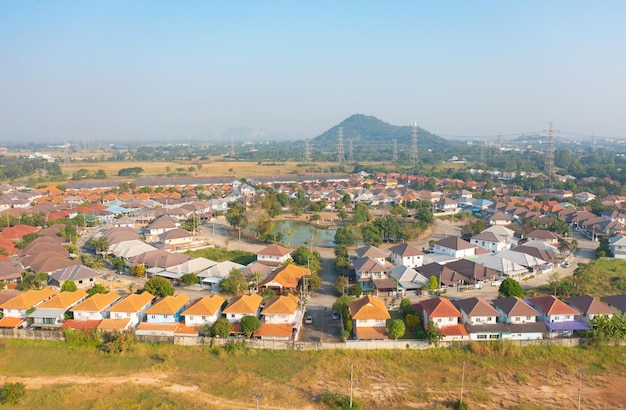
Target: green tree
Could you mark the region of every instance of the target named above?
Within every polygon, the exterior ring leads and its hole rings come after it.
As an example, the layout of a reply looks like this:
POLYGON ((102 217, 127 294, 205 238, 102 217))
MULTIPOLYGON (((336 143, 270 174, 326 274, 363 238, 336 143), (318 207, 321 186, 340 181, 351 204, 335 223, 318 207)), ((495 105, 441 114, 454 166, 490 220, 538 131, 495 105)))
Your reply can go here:
POLYGON ((181 278, 181 282, 188 286, 193 285, 194 285, 200 282, 197 275, 193 273, 187 273, 189 274, 184 274, 181 278))
POLYGON ((61 288, 61 292, 73 292, 77 290, 77 286, 73 280, 67 280, 62 284, 61 288))
POLYGON ((404 321, 400 319, 392 320, 388 328, 389 336, 393 338, 397 341, 398 338, 404 336, 404 335, 406 331, 406 327, 404 321))
POLYGON ((438 346, 444 336, 443 334, 432 321, 429 321, 429 322, 426 327, 426 334, 429 345, 430 344, 435 345, 433 346, 438 346))
POLYGON ((427 286, 428 290, 433 291, 437 290, 439 287, 439 282, 436 276, 432 275, 434 276, 430 276, 428 282, 427 286))
POLYGON ((501 284, 498 291, 499 297, 506 297, 515 296, 523 299, 525 292, 520 283, 515 280, 511 278, 506 278, 501 284))
POLYGON ((138 264, 140 265, 131 266, 130 268, 130 272, 133 276, 137 277, 141 277, 140 278, 145 276, 146 270, 145 266, 142 264, 138 264))
POLYGON ((6 383, 0 390, 0 403, 13 405, 17 404, 20 398, 24 396, 26 392, 26 386, 22 383, 18 382, 16 383, 6 383))
POLYGON ((211 327, 210 332, 211 336, 216 336, 224 338, 228 337, 232 331, 232 324, 225 318, 220 318, 215 321, 211 327))
POLYGON ((344 276, 338 276, 335 282, 334 287, 335 292, 336 292, 340 295, 344 295, 345 293, 346 288, 348 284, 348 279, 344 276))
POLYGON ((173 296, 175 292, 174 288, 170 281, 165 278, 159 276, 155 276, 147 281, 144 287, 144 291, 146 291, 157 297, 173 296))
POLYGON ((379 246, 382 242, 382 237, 380 232, 378 228, 372 224, 364 224, 361 229, 361 233, 365 244, 373 246, 379 246))
POLYGON ((349 290, 349 294, 358 298, 359 297, 360 297, 363 292, 361 285, 357 283, 355 283, 355 284, 351 286, 349 290))
POLYGON ((240 322, 242 332, 249 338, 250 338, 252 334, 256 331, 260 329, 261 323, 259 319, 255 316, 248 315, 250 316, 243 316, 240 322))
POLYGON ((243 291, 247 289, 248 285, 241 270, 235 267, 233 267, 229 272, 228 278, 223 279, 220 283, 220 291, 224 293, 229 294, 236 296, 242 295, 243 291))
POLYGON ((89 289, 88 290, 87 292, 89 296, 92 296, 97 293, 105 294, 109 292, 109 289, 104 286, 100 284, 95 284, 94 286, 89 289))
POLYGON ((412 306, 412 302, 411 300, 407 298, 403 298, 400 303, 399 309, 403 317, 405 317, 409 314, 414 313, 414 310, 412 306))
POLYGON ((367 205, 363 203, 359 203, 355 205, 354 214, 352 218, 352 224, 359 225, 363 223, 371 221, 372 219, 369 209, 367 205))
POLYGON ((420 316, 416 314, 411 313, 406 315, 405 321, 407 326, 411 332, 415 334, 421 326, 422 325, 422 321, 420 316))
POLYGON ((334 237, 334 241, 337 246, 344 246, 342 247, 351 246, 354 244, 354 237, 351 229, 347 227, 339 227, 336 232, 334 237))

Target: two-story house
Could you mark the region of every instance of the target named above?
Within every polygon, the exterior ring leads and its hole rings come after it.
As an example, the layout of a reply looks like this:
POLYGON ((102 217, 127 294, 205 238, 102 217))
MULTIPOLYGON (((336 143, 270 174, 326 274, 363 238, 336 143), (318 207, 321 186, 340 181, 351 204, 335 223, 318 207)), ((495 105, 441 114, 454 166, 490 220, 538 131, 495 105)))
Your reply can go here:
POLYGON ((413 246, 407 243, 403 243, 390 247, 389 249, 391 252, 390 258, 392 263, 396 266, 404 266, 412 268, 416 268, 422 266, 424 262, 424 253, 420 250, 413 246))
POLYGON ((88 295, 85 291, 80 289, 73 292, 62 292, 42 303, 31 313, 26 316, 33 321, 32 326, 35 327, 60 327, 65 320, 65 313, 73 307, 85 300, 88 295))
POLYGON ((159 235, 159 240, 162 245, 162 249, 168 250, 174 252, 183 252, 190 249, 193 241, 193 234, 181 228, 176 228, 167 231, 159 235))
POLYGON ((509 250, 511 247, 511 243, 509 243, 506 237, 497 234, 492 232, 484 231, 480 233, 471 237, 470 239, 470 243, 481 247, 489 251, 494 254, 497 254, 509 250))
POLYGON ((292 294, 284 296, 278 296, 267 300, 264 307, 261 312, 261 328, 253 334, 254 336, 263 339, 288 340, 295 336, 299 328, 302 318, 302 311, 298 309, 298 298, 292 294))
POLYGON ((386 321, 391 318, 383 301, 376 297, 367 295, 350 303, 349 308, 349 312, 353 322, 353 332, 357 340, 383 340, 388 339, 386 321))
POLYGON ((268 246, 257 252, 257 261, 268 265, 277 266, 288 260, 291 256, 291 250, 282 246, 275 244, 273 244, 268 246))
POLYGON ((499 314, 498 321, 507 324, 510 332, 510 339, 515 340, 523 340, 542 339, 543 335, 546 331, 545 323, 535 321, 539 313, 523 300, 517 297, 513 297, 500 298, 493 300, 492 304, 499 314))
POLYGON ((549 332, 549 337, 571 337, 575 331, 589 330, 589 326, 581 320, 576 318, 582 313, 578 310, 569 306, 554 296, 550 295, 526 299, 526 302, 530 304, 540 315, 540 320, 544 321, 549 332))
POLYGON ((26 319, 29 311, 40 305, 51 298, 56 294, 52 289, 46 288, 40 290, 29 290, 16 296, 1 304, 0 308, 3 312, 3 317, 0 321, 0 327, 5 328, 27 327, 26 319))
POLYGON ((185 325, 189 327, 194 327, 208 325, 212 325, 217 319, 221 317, 222 311, 222 306, 226 300, 218 294, 212 294, 214 295, 202 297, 184 311, 182 313, 185 325))
POLYGON ((424 328, 426 328, 431 321, 444 336, 443 340, 449 341, 456 340, 469 340, 469 334, 465 326, 459 323, 459 319, 463 316, 449 299, 440 297, 436 297, 419 302, 419 303, 413 306, 415 310, 422 315, 424 328))
POLYGON ((103 319, 98 327, 99 330, 106 331, 122 331, 130 328, 134 328, 137 324, 143 321, 145 312, 152 304, 154 296, 148 292, 144 292, 140 294, 132 294, 121 300, 108 309, 109 318, 103 319))
POLYGON ((481 298, 473 297, 472 298, 457 300, 455 304, 461 314, 461 322, 465 324, 470 336, 470 340, 492 340, 508 338, 509 330, 505 324, 496 322, 499 315, 498 311, 487 302, 481 298))

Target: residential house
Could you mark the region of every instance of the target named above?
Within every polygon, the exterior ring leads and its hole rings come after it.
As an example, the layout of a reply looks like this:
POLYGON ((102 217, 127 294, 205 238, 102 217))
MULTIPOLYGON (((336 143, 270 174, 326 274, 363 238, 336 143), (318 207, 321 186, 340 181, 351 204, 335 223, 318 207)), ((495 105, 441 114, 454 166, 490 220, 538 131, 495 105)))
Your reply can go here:
POLYGON ((65 320, 65 316, 66 312, 86 299, 88 295, 85 291, 80 289, 72 292, 62 292, 37 306, 37 308, 26 316, 33 321, 32 324, 33 327, 60 327, 65 320))
POLYGON ((257 252, 257 261, 268 265, 277 266, 287 261, 291 256, 291 250, 282 246, 275 244, 273 244, 268 246, 257 252))
POLYGON ((497 212, 485 218, 485 222, 489 225, 494 226, 504 226, 509 225, 513 222, 513 218, 509 215, 503 212, 497 212))
POLYGON ((565 299, 565 303, 573 307, 581 312, 580 319, 589 323, 597 316, 604 315, 610 318, 616 313, 615 310, 605 303, 594 297, 586 295, 571 297, 565 299))
POLYGON ((109 292, 105 294, 97 293, 70 309, 73 314, 73 321, 99 321, 109 316, 107 309, 120 300, 121 296, 114 292, 109 292))
POLYGON ((385 340, 388 338, 386 325, 386 321, 391 318, 383 301, 376 297, 367 295, 350 303, 349 310, 353 323, 353 332, 357 340, 385 340))
POLYGON ((160 248, 173 252, 182 252, 186 251, 190 249, 192 245, 194 237, 193 234, 181 228, 174 228, 163 233, 159 235, 159 240, 162 247, 160 248))
POLYGON ((362 257, 351 262, 354 269, 357 281, 364 292, 370 292, 374 290, 374 280, 387 278, 386 274, 387 268, 376 260, 369 257, 362 257))
POLYGON ((603 297, 602 300, 608 305, 619 313, 626 314, 626 294, 621 294, 617 295, 611 295, 603 297))
POLYGON ((157 236, 162 234, 170 230, 180 227, 180 221, 172 216, 164 215, 159 217, 151 223, 150 223, 146 229, 147 235, 152 236, 157 236))
POLYGON ((51 286, 61 287, 66 280, 71 280, 76 284, 77 288, 82 289, 90 288, 94 286, 102 276, 102 273, 81 264, 82 265, 73 265, 58 270, 50 274, 48 280, 48 284, 51 286))
POLYGON ((424 328, 431 322, 438 328, 440 332, 444 335, 443 341, 452 341, 469 340, 469 334, 465 326, 459 323, 459 319, 463 316, 449 299, 440 297, 434 297, 420 302, 414 306, 415 310, 422 315, 424 328))
POLYGON ((306 284, 302 282, 304 277, 310 277, 311 274, 309 269, 292 264, 288 264, 279 267, 272 272, 259 283, 259 291, 262 292, 267 289, 272 289, 276 295, 281 295, 288 293, 297 294, 301 288, 306 284))
POLYGON ((418 272, 413 268, 402 265, 399 265, 388 271, 388 275, 397 282, 397 291, 402 297, 406 296, 408 291, 412 291, 416 293, 420 292, 420 290, 426 288, 428 283, 428 278, 418 272))
POLYGON ((499 255, 482 255, 475 259, 475 262, 480 264, 497 272, 500 277, 508 277, 520 280, 524 275, 528 274, 528 269, 524 266, 520 265, 509 259, 504 258, 499 255))
POLYGON ((412 268, 416 268, 423 265, 424 261, 424 253, 420 250, 413 246, 407 243, 403 243, 390 247, 389 249, 391 252, 391 262, 396 266, 404 266, 412 268))
POLYGON ((374 260, 380 264, 384 266, 386 265, 386 257, 382 250, 376 247, 369 245, 362 247, 355 250, 357 257, 357 259, 362 258, 370 258, 374 260))
POLYGON ((481 298, 473 297, 471 298, 458 300, 454 303, 461 314, 461 322, 465 324, 470 336, 470 340, 494 340, 508 338, 509 330, 505 324, 496 322, 499 315, 498 311, 487 302, 481 298))
POLYGON ((197 273, 197 275, 203 288, 215 292, 219 292, 220 287, 219 286, 221 281, 229 276, 230 272, 234 269, 241 270, 245 268, 245 266, 231 261, 223 261, 197 273))
POLYGON ((558 246, 559 241, 562 239, 560 235, 548 230, 534 230, 526 236, 530 240, 534 240, 539 241, 553 245, 558 246))
MULTIPOLYGON (((458 237, 452 237, 452 236, 440 240, 433 243, 432 248, 433 253, 448 255, 457 258, 463 258, 476 255, 478 246, 470 243, 458 237)), ((478 251, 479 254, 483 252, 478 251)))
POLYGON ((459 211, 459 203, 456 201, 450 198, 445 197, 439 199, 436 204, 436 209, 438 212, 451 213, 455 213, 459 211))
POLYGON ((543 335, 546 330, 545 323, 536 321, 538 313, 537 311, 521 299, 517 297, 496 298, 492 304, 499 314, 498 321, 507 324, 510 332, 509 336, 511 340, 531 340, 542 339, 543 335))
POLYGON ((526 299, 526 302, 530 304, 535 310, 540 313, 540 319, 545 322, 550 337, 571 337, 575 331, 588 330, 589 326, 584 322, 576 318, 582 312, 569 306, 554 296, 550 295, 526 299))
POLYGON ((222 311, 223 315, 233 324, 237 323, 237 325, 244 316, 254 316, 258 317, 260 312, 260 306, 263 299, 259 294, 255 293, 248 295, 242 295, 231 299, 226 307, 222 311))
POLYGON ((487 231, 484 231, 480 233, 471 237, 470 239, 470 243, 481 247, 489 251, 494 254, 499 254, 497 253, 503 252, 511 248, 511 243, 508 242, 507 237, 499 235, 495 233, 487 231))
POLYGON ((283 340, 289 340, 295 337, 302 319, 302 311, 298 309, 298 298, 293 295, 288 295, 284 296, 279 296, 269 299, 261 312, 261 328, 253 334, 254 336, 262 339, 283 340))
POLYGON ((131 294, 108 309, 109 317, 107 320, 103 320, 97 328, 101 330, 125 330, 129 328, 133 328, 144 319, 145 312, 152 304, 154 296, 148 292, 144 292, 140 294, 131 294))
POLYGON ((626 236, 619 235, 621 236, 617 236, 608 238, 609 242, 609 247, 610 251, 614 258, 619 259, 626 259, 626 236))
MULTIPOLYGON (((166 296, 150 307, 145 312, 146 321, 138 324, 135 333, 137 335, 166 336, 174 336, 180 324, 181 315, 186 306, 189 301, 188 297, 182 294, 174 296, 166 296)), ((195 335, 198 335, 200 329, 194 329, 195 335)))
POLYGON ((198 300, 181 313, 183 314, 185 326, 192 327, 208 325, 212 325, 217 319, 221 317, 222 311, 222 307, 225 301, 225 299, 218 294, 214 294, 209 297, 205 296, 198 300))
POLYGON ((0 305, 0 309, 2 309, 3 317, 0 321, 0 328, 7 328, 26 327, 26 319, 30 310, 40 305, 51 298, 56 294, 52 289, 45 288, 40 290, 29 290, 13 297, 1 304, 0 305))

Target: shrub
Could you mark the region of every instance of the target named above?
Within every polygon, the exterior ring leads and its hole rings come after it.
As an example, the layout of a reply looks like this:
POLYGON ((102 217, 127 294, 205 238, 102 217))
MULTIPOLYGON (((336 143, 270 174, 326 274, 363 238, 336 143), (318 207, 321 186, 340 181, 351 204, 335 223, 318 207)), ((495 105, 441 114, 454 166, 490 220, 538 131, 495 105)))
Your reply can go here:
POLYGON ((26 391, 25 385, 22 383, 16 382, 18 383, 6 383, 0 390, 0 403, 5 404, 9 404, 16 405, 19 399, 25 395, 26 391))
POLYGON ((353 399, 352 406, 350 408, 350 400, 349 396, 341 394, 324 391, 318 397, 319 401, 327 406, 331 409, 336 410, 340 410, 357 409, 361 408, 361 403, 353 399))

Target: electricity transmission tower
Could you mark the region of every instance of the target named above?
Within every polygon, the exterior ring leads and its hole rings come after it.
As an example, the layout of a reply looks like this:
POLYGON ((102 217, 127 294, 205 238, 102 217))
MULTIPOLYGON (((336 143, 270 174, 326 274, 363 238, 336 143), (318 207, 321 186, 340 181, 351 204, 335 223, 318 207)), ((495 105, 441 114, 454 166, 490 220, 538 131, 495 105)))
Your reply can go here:
POLYGON ((338 134, 337 158, 337 160, 338 165, 346 165, 345 154, 344 155, 343 134, 343 127, 339 127, 338 134))
POLYGON ((412 164, 412 168, 414 168, 417 172, 418 166, 418 148, 417 144, 418 138, 417 123, 415 120, 413 124, 412 135, 412 150, 411 154, 412 164))
POLYGON ((393 148, 392 159, 391 157, 392 162, 397 162, 398 160, 397 142, 397 141, 395 138, 393 141, 393 148))

